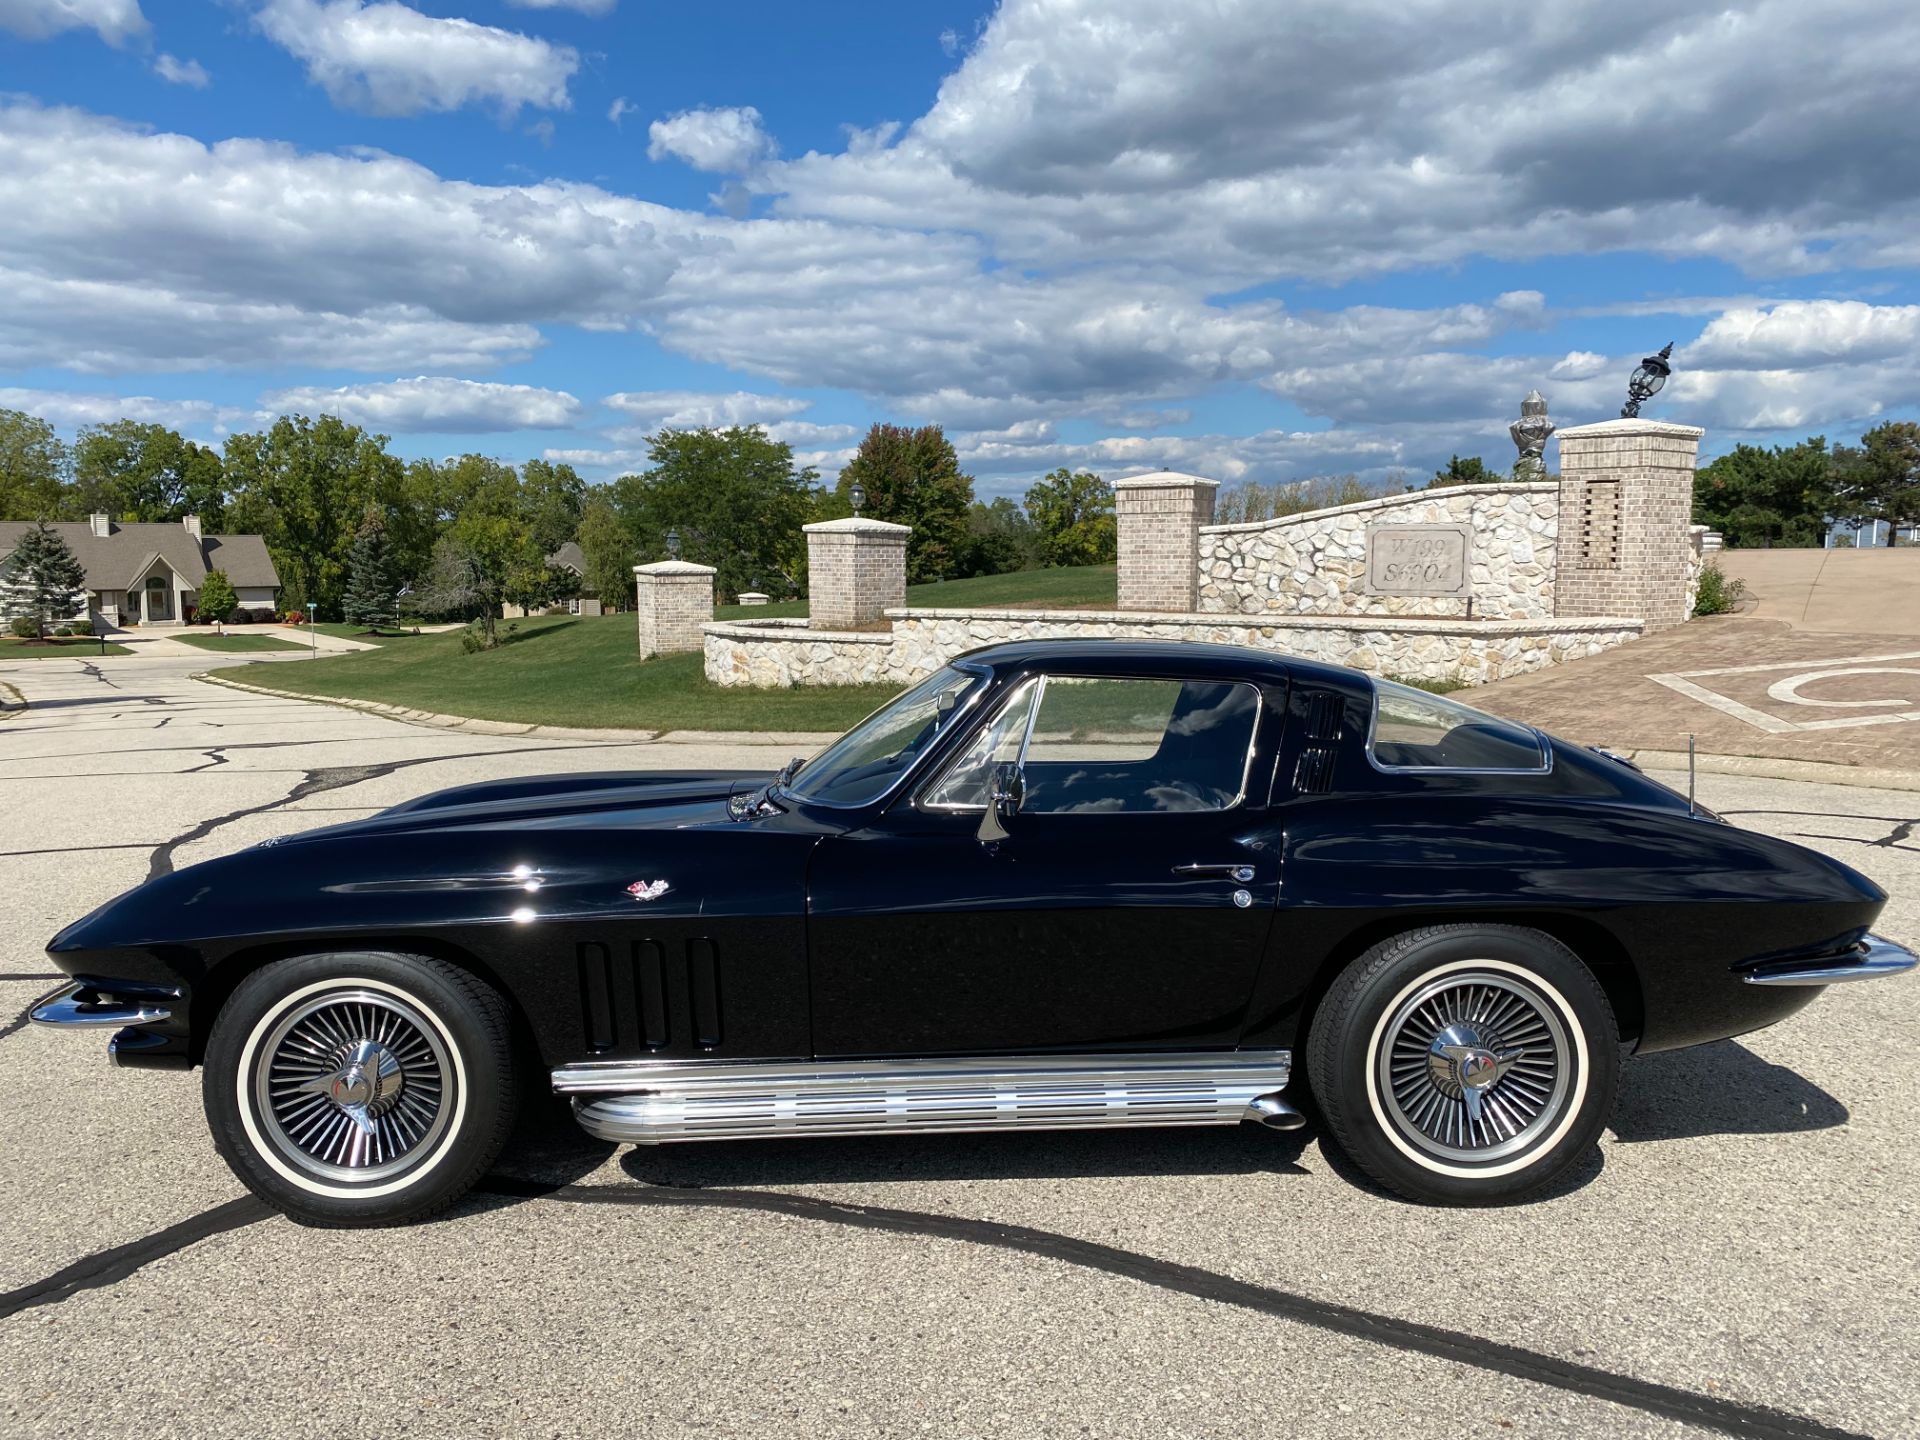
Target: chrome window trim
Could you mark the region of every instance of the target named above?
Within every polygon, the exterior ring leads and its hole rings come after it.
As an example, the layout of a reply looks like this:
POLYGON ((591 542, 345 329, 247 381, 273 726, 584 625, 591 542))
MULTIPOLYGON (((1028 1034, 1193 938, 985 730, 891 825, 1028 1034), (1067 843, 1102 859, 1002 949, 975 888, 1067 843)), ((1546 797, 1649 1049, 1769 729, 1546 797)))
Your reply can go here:
POLYGON ((1370 766, 1379 773, 1399 775, 1543 775, 1551 772, 1553 765, 1553 749, 1545 733, 1533 726, 1499 716, 1487 716, 1521 728, 1532 736, 1541 756, 1541 763, 1533 767, 1392 765, 1381 762, 1374 753, 1375 734, 1380 708, 1380 692, 1378 682, 1373 682, 1368 728, 1363 747, 1365 756, 1370 766))
MULTIPOLYGON (((854 811, 886 806, 941 749, 942 733, 936 733, 934 742, 922 756, 916 758, 885 791, 873 798, 856 802, 830 801, 789 793, 788 797, 794 805, 841 811, 854 811)), ((971 675, 983 683, 974 686, 949 720, 945 733, 951 733, 956 724, 991 688, 992 671, 987 665, 957 659, 942 667, 971 675)), ((842 732, 847 733, 886 708, 900 697, 896 696, 842 732)), ((842 738, 838 736, 815 753, 816 757, 842 738)))
MULTIPOLYGON (((1009 687, 1001 703, 981 723, 972 734, 976 737, 989 729, 1012 704, 1030 680, 1037 686, 1015 763, 1021 763, 1039 710, 1039 701, 1044 692, 1047 676, 1043 674, 1023 675, 1009 687)), ((923 803, 923 797, 946 779, 951 771, 965 758, 966 751, 963 747, 918 788, 909 803, 916 809, 931 813, 950 814, 979 814, 985 812, 985 805, 960 805, 923 803)))
MULTIPOLYGON (((1165 675, 1087 675, 1062 671, 1057 678, 1070 679, 1163 682, 1236 685, 1253 690, 1256 704, 1246 753, 1243 761, 1239 791, 1228 805, 1189 811, 1128 811, 1116 812, 1038 811, 1034 813, 1058 816, 1109 817, 1116 815, 1225 814, 1246 805, 1253 762, 1257 754, 1261 725, 1266 713, 1266 693, 1259 683, 1245 679, 1165 675)), ((1045 689, 1053 674, 1038 674, 1039 689, 1031 709, 1016 764, 1024 768, 1035 724, 1044 702, 1045 689)), ((910 802, 918 809, 939 814, 981 814, 986 806, 921 804, 920 795, 946 777, 944 773, 929 780, 910 802)))

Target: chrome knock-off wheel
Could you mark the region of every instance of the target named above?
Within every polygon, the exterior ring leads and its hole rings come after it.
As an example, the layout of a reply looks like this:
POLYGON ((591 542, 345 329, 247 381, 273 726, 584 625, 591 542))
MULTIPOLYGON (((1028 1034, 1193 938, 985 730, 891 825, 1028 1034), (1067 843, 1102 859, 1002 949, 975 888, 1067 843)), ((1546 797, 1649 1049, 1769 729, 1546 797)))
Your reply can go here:
POLYGON ((383 951, 353 951, 295 957, 268 964, 242 980, 221 1010, 207 1043, 203 1091, 214 1141, 237 1175, 264 1199, 298 1221, 327 1226, 372 1225, 417 1219, 444 1209, 468 1189, 498 1155, 512 1124, 517 1094, 510 1012, 499 993, 472 974, 438 958, 383 951))
POLYGON ((265 1132, 281 1154, 308 1173, 335 1181, 376 1181, 405 1167, 416 1154, 431 1148, 447 1126, 450 1066, 446 1047, 434 1026, 412 1006, 394 996, 369 989, 355 989, 313 996, 284 1015, 261 1043, 255 1077, 255 1101, 265 1132))
POLYGON ((1390 1122, 1416 1148, 1451 1161, 1497 1160, 1525 1149, 1547 1129, 1561 1109, 1569 1087, 1571 1051, 1566 1028, 1555 1006, 1533 985, 1512 974, 1469 970, 1438 978, 1407 997, 1388 1018, 1377 1054, 1378 1084, 1390 1122))

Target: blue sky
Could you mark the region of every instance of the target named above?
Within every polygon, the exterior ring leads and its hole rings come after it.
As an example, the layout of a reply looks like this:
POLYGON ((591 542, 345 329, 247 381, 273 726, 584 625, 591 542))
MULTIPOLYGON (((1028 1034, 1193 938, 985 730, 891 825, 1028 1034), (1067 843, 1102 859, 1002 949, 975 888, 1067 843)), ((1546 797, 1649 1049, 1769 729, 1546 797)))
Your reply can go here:
POLYGON ((1225 480, 1425 473, 1455 452, 1510 462, 1505 424, 1536 385, 1562 424, 1610 416, 1638 355, 1676 340, 1677 379, 1651 412, 1708 427, 1707 447, 1833 435, 1920 413, 1919 124, 1903 57, 1920 52, 1920 19, 1890 0, 1671 5, 1627 28, 1611 6, 1358 0, 1337 10, 1099 0, 670 7, 634 0, 223 0, 0 0, 0 326, 0 402, 74 427, 126 412, 212 441, 287 409, 332 410, 390 434, 400 453, 564 457, 598 480, 644 466, 644 435, 663 424, 763 422, 829 476, 873 419, 944 423, 986 493, 1017 493, 1052 466, 1186 469, 1225 480))

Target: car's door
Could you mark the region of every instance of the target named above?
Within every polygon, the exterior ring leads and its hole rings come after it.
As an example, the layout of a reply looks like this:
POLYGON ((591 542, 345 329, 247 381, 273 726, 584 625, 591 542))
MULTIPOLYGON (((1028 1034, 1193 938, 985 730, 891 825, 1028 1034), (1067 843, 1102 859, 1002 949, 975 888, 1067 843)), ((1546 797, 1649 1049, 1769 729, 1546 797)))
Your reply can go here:
POLYGON ((1073 1049, 1230 1048, 1240 1032, 1278 895, 1280 848, 1254 757, 1270 753, 1282 710, 1253 685, 1233 680, 1035 677, 1012 691, 949 765, 864 826, 822 841, 809 868, 809 947, 815 1052, 823 1056, 1073 1049), (1026 801, 998 841, 979 838, 988 782, 995 765, 1020 765, 1026 801))

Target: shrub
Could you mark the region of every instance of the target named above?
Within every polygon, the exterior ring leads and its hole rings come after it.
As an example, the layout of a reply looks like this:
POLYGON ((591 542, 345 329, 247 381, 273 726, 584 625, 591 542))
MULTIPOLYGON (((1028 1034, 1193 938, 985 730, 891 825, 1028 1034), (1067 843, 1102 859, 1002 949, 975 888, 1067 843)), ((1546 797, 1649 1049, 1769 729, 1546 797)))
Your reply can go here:
POLYGON ((30 616, 19 616, 12 620, 9 627, 12 634, 18 638, 27 639, 39 638, 39 629, 36 620, 30 616))
POLYGON ((461 630, 461 646, 464 653, 473 654, 487 648, 485 635, 477 624, 471 624, 461 630))
POLYGON ((1699 578, 1699 587, 1694 610, 1696 617, 1726 613, 1735 609, 1740 599, 1744 597, 1746 588, 1743 580, 1726 578, 1717 561, 1709 560, 1704 565, 1699 578))

